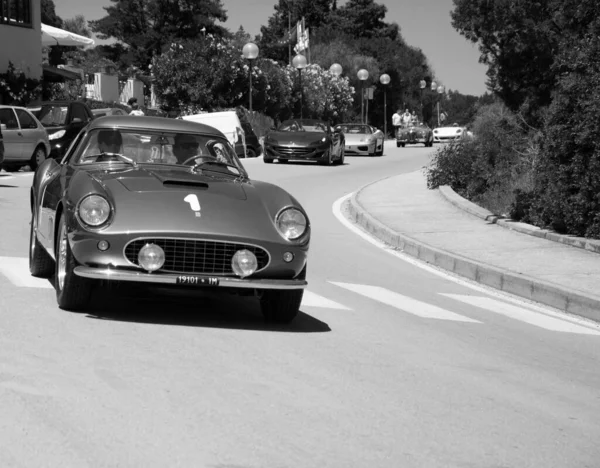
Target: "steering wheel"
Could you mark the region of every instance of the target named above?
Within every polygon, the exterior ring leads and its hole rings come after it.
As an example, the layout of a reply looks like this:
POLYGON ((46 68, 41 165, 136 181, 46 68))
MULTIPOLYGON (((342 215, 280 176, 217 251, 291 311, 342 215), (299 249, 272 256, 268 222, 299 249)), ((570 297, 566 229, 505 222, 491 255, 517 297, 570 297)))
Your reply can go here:
POLYGON ((217 160, 219 159, 211 155, 195 155, 195 156, 188 158, 180 164, 184 165, 191 161, 195 160, 199 158, 208 158, 213 160, 217 160))

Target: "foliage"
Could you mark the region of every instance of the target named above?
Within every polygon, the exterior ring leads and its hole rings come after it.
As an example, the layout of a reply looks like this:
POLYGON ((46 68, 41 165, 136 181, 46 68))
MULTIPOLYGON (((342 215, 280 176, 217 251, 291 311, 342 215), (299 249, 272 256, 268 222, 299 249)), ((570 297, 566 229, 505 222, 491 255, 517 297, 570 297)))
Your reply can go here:
POLYGON ((6 73, 0 74, 0 95, 1 101, 5 104, 19 106, 25 106, 38 98, 42 90, 41 81, 27 77, 23 70, 15 67, 13 63, 9 61, 6 73))
POLYGON ((84 16, 82 15, 76 15, 74 18, 68 19, 63 20, 63 24, 62 28, 73 33, 86 37, 90 38, 92 37, 92 33, 89 28, 84 16))
POLYGON ((226 35, 227 31, 215 22, 226 22, 227 16, 221 0, 184 0, 177 2, 166 2, 159 0, 150 0, 142 2, 135 0, 111 0, 112 5, 104 8, 107 15, 99 20, 90 22, 90 26, 93 32, 97 33, 100 39, 115 38, 130 47, 134 64, 144 69, 151 63, 152 57, 167 49, 172 42, 190 40, 201 37, 205 28, 206 33, 221 36, 226 35))
POLYGON ((62 20, 56 13, 55 8, 55 4, 53 0, 41 0, 41 22, 50 26, 61 28, 62 26, 62 20))

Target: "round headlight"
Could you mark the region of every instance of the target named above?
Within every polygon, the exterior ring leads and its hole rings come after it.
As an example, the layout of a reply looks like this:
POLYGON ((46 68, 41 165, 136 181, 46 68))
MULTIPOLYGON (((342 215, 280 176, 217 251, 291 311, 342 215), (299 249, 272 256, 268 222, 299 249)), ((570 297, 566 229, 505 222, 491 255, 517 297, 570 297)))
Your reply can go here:
POLYGON ((289 240, 297 239, 305 233, 307 226, 307 220, 303 213, 294 208, 290 208, 281 212, 276 219, 276 225, 279 232, 283 237, 289 240))
POLYGON ((140 250, 138 254, 138 259, 139 265, 149 272, 155 271, 159 269, 164 265, 165 259, 165 254, 163 249, 159 246, 155 244, 145 244, 140 250))
POLYGON ((258 268, 258 264, 256 256, 249 250, 244 249, 236 252, 232 259, 232 268, 235 274, 241 277, 245 277, 250 275, 254 273, 258 268))
POLYGON ((102 225, 109 219, 111 210, 109 202, 104 197, 97 195, 89 195, 80 203, 78 212, 81 220, 88 226, 97 227, 102 225))

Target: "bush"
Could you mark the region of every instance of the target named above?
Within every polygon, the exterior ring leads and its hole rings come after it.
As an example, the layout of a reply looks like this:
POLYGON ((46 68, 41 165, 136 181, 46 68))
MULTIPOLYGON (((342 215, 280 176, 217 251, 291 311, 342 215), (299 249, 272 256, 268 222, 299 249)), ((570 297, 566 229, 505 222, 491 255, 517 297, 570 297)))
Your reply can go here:
POLYGON ((26 106, 33 100, 38 99, 42 91, 42 86, 39 80, 28 78, 22 70, 15 67, 13 63, 9 61, 7 72, 0 75, 0 103, 8 104, 18 106, 26 106))

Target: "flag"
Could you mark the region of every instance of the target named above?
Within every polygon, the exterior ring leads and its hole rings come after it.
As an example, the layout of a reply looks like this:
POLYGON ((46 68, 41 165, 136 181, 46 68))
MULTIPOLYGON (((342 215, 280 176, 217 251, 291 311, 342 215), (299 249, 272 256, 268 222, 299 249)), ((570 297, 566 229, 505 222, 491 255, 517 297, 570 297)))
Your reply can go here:
POLYGON ((297 31, 297 44, 293 49, 298 53, 308 49, 309 45, 309 32, 308 28, 305 28, 304 21, 303 17, 302 22, 299 21, 296 27, 297 31))

